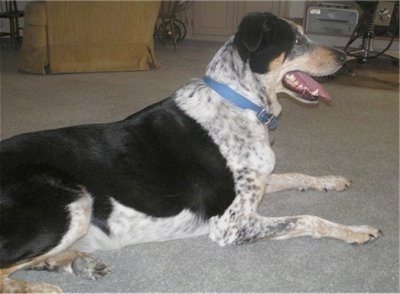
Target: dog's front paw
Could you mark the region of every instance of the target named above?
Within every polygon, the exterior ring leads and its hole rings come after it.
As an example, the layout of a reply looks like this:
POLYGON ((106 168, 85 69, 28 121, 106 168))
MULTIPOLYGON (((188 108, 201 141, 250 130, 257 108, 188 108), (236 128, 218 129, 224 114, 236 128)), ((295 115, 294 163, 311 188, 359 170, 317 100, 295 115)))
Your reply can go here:
POLYGON ((87 279, 98 279, 104 276, 108 273, 110 272, 110 270, 105 264, 101 262, 97 259, 87 255, 81 255, 83 256, 78 256, 72 263, 72 269, 75 274, 80 277, 87 279))
POLYGON ((339 191, 343 191, 346 189, 350 186, 352 182, 348 179, 344 177, 338 176, 323 176, 325 177, 321 177, 317 178, 315 185, 315 188, 320 191, 329 191, 331 190, 341 192, 339 191))
POLYGON ((363 225, 365 226, 352 226, 350 227, 352 231, 346 238, 346 242, 347 242, 353 245, 358 245, 363 244, 374 241, 383 235, 382 231, 376 228, 369 226, 363 225))

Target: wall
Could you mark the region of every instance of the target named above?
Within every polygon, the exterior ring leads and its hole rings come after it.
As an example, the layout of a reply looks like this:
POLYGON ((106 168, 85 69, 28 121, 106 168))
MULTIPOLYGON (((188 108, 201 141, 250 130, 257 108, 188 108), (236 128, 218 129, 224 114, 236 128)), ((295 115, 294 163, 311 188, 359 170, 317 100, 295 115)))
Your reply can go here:
POLYGON ((290 18, 303 18, 304 13, 305 1, 288 1, 286 14, 285 17, 290 18))

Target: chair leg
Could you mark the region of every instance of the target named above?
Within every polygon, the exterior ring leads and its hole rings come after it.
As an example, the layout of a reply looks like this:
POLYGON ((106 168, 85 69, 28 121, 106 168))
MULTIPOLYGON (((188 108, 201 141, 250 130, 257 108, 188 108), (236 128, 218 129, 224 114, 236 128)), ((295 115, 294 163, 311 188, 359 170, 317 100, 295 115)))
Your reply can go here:
POLYGON ((18 42, 19 40, 19 20, 18 11, 17 2, 16 0, 12 0, 11 7, 12 7, 11 10, 15 13, 14 22, 14 27, 15 37, 18 42))
POLYGON ((171 28, 172 35, 174 44, 174 50, 177 51, 177 42, 176 35, 173 18, 170 18, 169 20, 171 28))
POLYGON ((165 30, 166 26, 165 19, 163 16, 161 20, 160 30, 161 30, 159 35, 160 41, 163 45, 164 43, 166 38, 165 34, 165 30))
POLYGON ((21 40, 20 39, 20 34, 19 30, 20 30, 18 17, 16 17, 15 20, 15 33, 17 41, 21 40))
POLYGON ((14 46, 16 44, 15 27, 15 25, 14 18, 12 17, 9 18, 10 30, 10 38, 14 46))

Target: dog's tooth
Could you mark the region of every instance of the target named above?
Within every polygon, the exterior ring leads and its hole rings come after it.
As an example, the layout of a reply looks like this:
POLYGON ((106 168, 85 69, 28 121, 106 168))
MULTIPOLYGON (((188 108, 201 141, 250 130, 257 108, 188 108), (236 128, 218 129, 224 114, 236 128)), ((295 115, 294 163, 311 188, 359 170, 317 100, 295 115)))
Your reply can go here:
POLYGON ((314 96, 318 96, 319 92, 319 89, 317 89, 314 91, 310 93, 314 96))
POLYGON ((286 77, 291 81, 292 81, 296 80, 295 76, 292 74, 287 74, 286 77))

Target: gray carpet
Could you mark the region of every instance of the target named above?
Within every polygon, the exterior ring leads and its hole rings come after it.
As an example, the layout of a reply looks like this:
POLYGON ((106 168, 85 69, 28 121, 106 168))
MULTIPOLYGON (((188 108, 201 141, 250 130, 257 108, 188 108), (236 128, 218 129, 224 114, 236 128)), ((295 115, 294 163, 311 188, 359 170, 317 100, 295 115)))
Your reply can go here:
MULTIPOLYGON (((339 174, 352 178, 353 184, 351 188, 341 193, 330 192, 326 193, 289 191, 273 194, 264 199, 259 212, 270 216, 312 214, 346 224, 368 224, 380 227, 385 236, 373 243, 361 246, 352 246, 335 240, 302 238, 283 241, 264 240, 236 247, 221 248, 206 237, 132 246, 118 251, 99 252, 95 255, 111 266, 113 272, 99 281, 83 280, 73 275, 31 271, 15 273, 15 278, 59 284, 66 292, 399 292, 399 107, 398 90, 385 90, 344 85, 331 80, 324 84, 334 98, 330 105, 322 103, 314 107, 300 105, 282 94, 283 112, 274 135, 278 172, 295 171, 316 175, 339 174)), ((102 122, 118 120, 168 95, 192 77, 201 77, 208 62, 220 44, 203 42, 183 41, 177 53, 169 46, 157 46, 156 54, 162 65, 162 69, 143 72, 51 75, 44 76, 19 73, 16 69, 17 52, 3 44, 1 66, 1 132, 3 138, 23 132, 93 122, 102 122)))

